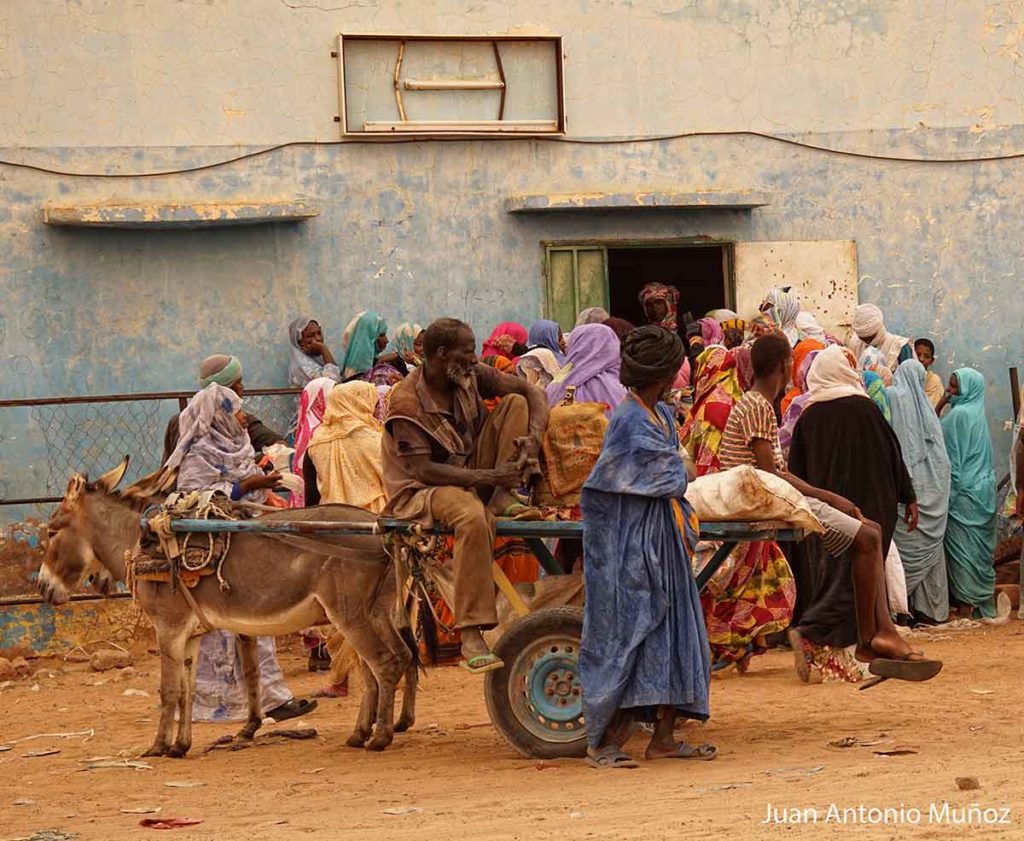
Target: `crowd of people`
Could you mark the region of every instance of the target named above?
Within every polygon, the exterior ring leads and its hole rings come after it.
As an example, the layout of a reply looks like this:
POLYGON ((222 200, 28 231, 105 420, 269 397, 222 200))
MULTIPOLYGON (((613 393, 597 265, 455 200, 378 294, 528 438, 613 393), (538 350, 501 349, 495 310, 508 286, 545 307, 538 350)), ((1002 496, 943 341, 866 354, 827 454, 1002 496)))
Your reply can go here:
MULTIPOLYGON (((996 486, 981 373, 966 367, 953 372, 946 387, 930 369, 937 358, 933 342, 890 334, 877 305, 859 305, 846 341, 824 330, 793 289, 772 289, 751 319, 719 309, 692 323, 680 323, 679 290, 653 282, 639 293, 647 325, 636 326, 597 307, 584 309, 567 335, 555 321, 499 324, 479 346, 470 325, 448 318, 393 329, 374 310, 357 313, 332 351, 320 319, 303 315, 289 325, 289 381, 302 390, 292 430, 273 431, 242 409, 242 362, 230 354, 208 357, 198 368, 200 391, 166 430, 165 459, 181 490, 214 489, 234 499, 291 507, 341 503, 451 529, 455 603, 448 607, 460 633, 464 668, 477 675, 504 666, 482 637, 497 621, 492 573, 496 518, 540 519, 532 491, 544 469, 541 446, 552 410, 569 405, 599 405, 608 421, 602 447, 577 504, 587 526, 583 552, 587 602, 581 663, 591 759, 601 766, 631 767, 633 759, 620 750, 633 725, 644 719, 654 726, 648 757, 713 758, 714 746, 675 743, 671 728, 677 715, 706 719, 711 669, 749 669, 752 658, 778 643, 792 646, 797 675, 805 682, 879 675, 925 680, 940 666, 909 647, 894 623, 943 623, 955 610, 980 619, 997 617, 992 559, 996 535, 996 486), (748 464, 784 479, 805 497, 825 534, 784 549, 773 541, 739 544, 702 594, 692 578, 717 547, 698 541, 699 528, 683 496, 689 480, 748 464), (291 471, 304 481, 288 493, 262 451, 284 441, 295 447, 291 471)), ((242 716, 241 669, 227 635, 220 632, 203 641, 196 711, 213 719, 242 716)), ((270 639, 260 642, 264 712, 280 720, 310 711, 316 702, 292 698, 281 680, 270 639)), ((321 695, 345 695, 354 657, 339 634, 324 641, 310 634, 310 667, 332 669, 321 695)), ((538 576, 538 568, 512 552, 518 581, 538 576)))

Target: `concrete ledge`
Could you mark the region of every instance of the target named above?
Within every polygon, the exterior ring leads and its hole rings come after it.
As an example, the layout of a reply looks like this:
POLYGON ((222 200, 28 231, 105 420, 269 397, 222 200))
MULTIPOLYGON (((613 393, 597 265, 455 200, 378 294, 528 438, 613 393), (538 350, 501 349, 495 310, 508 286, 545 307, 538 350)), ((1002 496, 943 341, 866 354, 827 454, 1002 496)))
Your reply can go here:
POLYGON ((44 224, 56 226, 127 229, 186 229, 304 221, 320 214, 317 206, 299 201, 284 202, 193 203, 122 205, 86 205, 43 208, 42 215, 44 224))
POLYGON ((521 213, 594 210, 705 210, 710 209, 733 210, 748 210, 770 204, 773 197, 768 193, 742 190, 717 192, 709 191, 683 192, 603 192, 560 194, 531 194, 510 196, 506 200, 506 210, 510 213, 521 213))

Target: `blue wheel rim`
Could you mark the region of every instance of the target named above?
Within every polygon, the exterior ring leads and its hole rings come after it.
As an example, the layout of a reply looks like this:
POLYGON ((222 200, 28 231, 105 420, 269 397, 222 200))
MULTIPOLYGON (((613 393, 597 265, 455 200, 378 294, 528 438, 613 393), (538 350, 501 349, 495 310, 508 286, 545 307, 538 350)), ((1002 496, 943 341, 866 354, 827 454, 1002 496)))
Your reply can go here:
POLYGON ((578 665, 578 638, 558 635, 538 639, 525 648, 512 664, 509 686, 509 692, 513 710, 520 724, 536 738, 553 743, 564 743, 586 738, 582 704, 582 689, 578 665))

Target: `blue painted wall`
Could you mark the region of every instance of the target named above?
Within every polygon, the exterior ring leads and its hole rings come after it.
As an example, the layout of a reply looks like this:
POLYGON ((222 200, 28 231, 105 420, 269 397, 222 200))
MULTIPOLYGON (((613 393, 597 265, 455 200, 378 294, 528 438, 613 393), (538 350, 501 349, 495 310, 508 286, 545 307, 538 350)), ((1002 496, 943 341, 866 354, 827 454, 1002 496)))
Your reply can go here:
MULTIPOLYGON (((942 375, 961 365, 976 365, 989 379, 988 407, 1000 465, 1009 451, 1007 366, 1019 363, 1022 161, 950 164, 885 162, 823 153, 758 138, 732 135, 609 145, 510 140, 293 147, 193 174, 148 178, 71 178, 0 165, 0 395, 15 397, 189 388, 198 359, 221 350, 241 356, 251 385, 285 384, 287 322, 299 312, 319 315, 335 348, 345 322, 359 309, 375 307, 393 324, 454 314, 486 334, 496 322, 541 315, 543 240, 711 236, 739 240, 857 240, 862 299, 882 304, 892 331, 936 338, 942 375), (204 231, 159 232, 55 229, 39 220, 43 205, 180 201, 296 200, 318 203, 322 214, 307 223, 204 231), (712 211, 508 215, 503 204, 510 193, 756 188, 774 194, 774 204, 748 213, 712 211)), ((210 27, 234 44, 230 66, 210 36, 195 43, 161 35, 161 52, 180 72, 174 95, 140 52, 154 36, 133 10, 120 17, 94 4, 67 6, 48 25, 71 40, 66 56, 53 59, 63 77, 63 97, 31 96, 24 78, 48 78, 31 40, 45 40, 42 13, 18 10, 23 35, 14 34, 0 76, 12 81, 0 102, 17 114, 0 135, 0 157, 72 171, 133 172, 194 167, 292 139, 336 139, 336 70, 326 57, 337 31, 509 31, 522 25, 566 35, 567 112, 571 139, 703 129, 757 129, 838 148, 905 156, 977 156, 1024 150, 1021 105, 1002 93, 1017 69, 1007 23, 981 3, 961 3, 948 18, 884 3, 718 2, 670 9, 663 3, 570 3, 557 20, 545 3, 482 3, 460 17, 442 14, 450 4, 377 3, 330 15, 311 0, 290 5, 258 1, 238 34, 230 27, 233 3, 193 4, 189 27, 210 27), (104 20, 119 33, 98 46, 75 25, 76 15, 104 20), (127 72, 138 86, 110 77, 106 56, 131 55, 127 72), (257 60, 284 50, 278 68, 284 91, 257 60), (282 49, 305 43, 306 56, 282 49), (207 71, 192 66, 208 52, 207 71), (169 98, 161 109, 153 90, 169 98)), ((27 413, 0 410, 0 493, 10 496, 39 492, 45 452, 27 413)))

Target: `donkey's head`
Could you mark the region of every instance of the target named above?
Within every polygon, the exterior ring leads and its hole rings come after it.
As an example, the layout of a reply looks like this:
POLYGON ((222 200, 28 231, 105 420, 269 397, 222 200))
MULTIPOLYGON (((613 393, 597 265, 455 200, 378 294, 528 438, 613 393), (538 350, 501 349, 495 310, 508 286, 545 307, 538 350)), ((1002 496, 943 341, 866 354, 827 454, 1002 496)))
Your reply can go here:
POLYGON ((114 576, 101 560, 102 555, 100 530, 110 524, 104 523, 102 508, 109 508, 109 499, 126 473, 129 460, 127 455, 121 464, 101 476, 94 482, 89 482, 85 475, 76 473, 70 479, 63 499, 51 518, 47 528, 48 540, 38 579, 38 589, 48 603, 58 605, 67 602, 71 593, 88 580, 103 594, 109 593, 115 584, 114 576))

